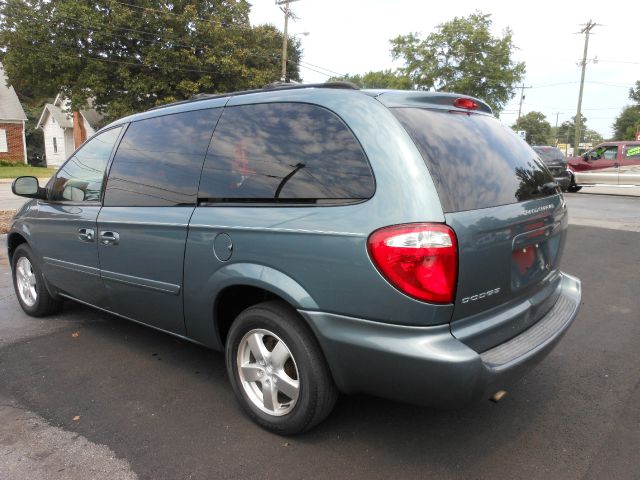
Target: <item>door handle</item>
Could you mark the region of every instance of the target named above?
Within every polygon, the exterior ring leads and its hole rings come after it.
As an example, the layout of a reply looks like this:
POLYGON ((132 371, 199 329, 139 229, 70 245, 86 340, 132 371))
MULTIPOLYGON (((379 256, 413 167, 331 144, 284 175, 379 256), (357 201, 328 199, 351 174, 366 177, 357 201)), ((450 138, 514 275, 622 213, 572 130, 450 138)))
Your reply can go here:
POLYGON ((78 233, 77 237, 81 240, 87 242, 93 242, 95 237, 95 232, 93 229, 85 228, 80 228, 79 230, 78 228, 78 233))
POLYGON ((111 231, 101 231, 100 234, 100 243, 107 246, 110 245, 118 245, 119 243, 119 235, 117 232, 111 231))

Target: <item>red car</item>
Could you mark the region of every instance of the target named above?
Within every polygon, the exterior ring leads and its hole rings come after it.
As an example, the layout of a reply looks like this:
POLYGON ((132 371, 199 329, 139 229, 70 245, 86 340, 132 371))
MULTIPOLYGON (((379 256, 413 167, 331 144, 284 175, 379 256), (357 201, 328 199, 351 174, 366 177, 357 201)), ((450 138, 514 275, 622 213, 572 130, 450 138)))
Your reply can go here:
POLYGON ((640 185, 640 141, 619 141, 602 143, 578 157, 573 157, 568 160, 568 169, 571 174, 571 183, 568 189, 571 192, 576 192, 586 185, 604 184, 609 185, 640 185))

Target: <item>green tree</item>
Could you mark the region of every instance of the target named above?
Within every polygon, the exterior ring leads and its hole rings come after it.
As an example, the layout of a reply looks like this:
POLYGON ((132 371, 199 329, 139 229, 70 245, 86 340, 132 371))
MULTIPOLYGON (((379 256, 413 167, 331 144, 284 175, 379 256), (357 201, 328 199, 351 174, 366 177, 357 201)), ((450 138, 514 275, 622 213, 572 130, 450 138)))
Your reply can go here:
MULTIPOLYGON (((89 99, 93 97, 96 107, 112 118, 172 101, 184 99, 198 93, 216 93, 260 87, 278 79, 282 35, 275 27, 268 25, 252 27, 248 19, 250 4, 245 0, 232 1, 224 0, 145 0, 138 2, 107 0, 55 0, 7 0, 0 5, 0 46, 5 70, 17 90, 35 98, 53 96, 60 91, 71 100, 71 109, 77 110, 86 106, 89 99)), ((291 38, 289 53, 289 78, 299 80, 300 43, 291 38)))
MULTIPOLYGON (((569 121, 565 121, 559 126, 557 135, 559 143, 563 143, 572 144, 574 140, 575 134, 575 121, 576 115, 569 121)), ((587 122, 587 118, 581 114, 581 131, 586 133, 587 129, 586 122, 587 122)))
POLYGON ((640 105, 626 106, 621 113, 616 119, 613 125, 614 131, 614 138, 617 140, 635 140, 638 127, 640 127, 640 105))
POLYGON ((636 104, 640 105, 640 80, 636 81, 635 87, 631 88, 629 92, 629 98, 635 102, 636 104))
POLYGON ((419 89, 462 93, 486 100, 497 114, 514 95, 516 86, 524 78, 525 66, 524 62, 516 62, 512 57, 514 47, 511 29, 506 29, 501 36, 493 36, 490 31, 492 23, 490 15, 477 12, 466 17, 456 17, 452 20, 438 26, 436 31, 430 34, 423 41, 416 33, 400 36, 391 40, 393 59, 403 59, 405 65, 400 71, 410 78, 412 83, 419 89))
POLYGON ((520 117, 512 127, 514 131, 522 130, 526 131, 526 135, 525 140, 531 145, 547 145, 552 144, 553 140, 551 134, 551 127, 544 114, 540 112, 532 111, 520 117))
POLYGON ((640 81, 636 81, 636 86, 629 91, 629 98, 636 103, 635 105, 627 106, 624 108, 613 124, 614 132, 614 138, 617 140, 635 140, 637 131, 640 126, 640 81))
POLYGON ((411 79, 396 71, 388 69, 383 71, 372 71, 368 72, 363 75, 347 75, 343 77, 333 77, 328 81, 348 81, 362 88, 379 89, 392 89, 407 90, 412 89, 411 79))
POLYGON ((595 146, 596 145, 603 142, 604 141, 604 137, 598 132, 594 130, 588 128, 583 131, 583 141, 587 143, 590 143, 595 146))

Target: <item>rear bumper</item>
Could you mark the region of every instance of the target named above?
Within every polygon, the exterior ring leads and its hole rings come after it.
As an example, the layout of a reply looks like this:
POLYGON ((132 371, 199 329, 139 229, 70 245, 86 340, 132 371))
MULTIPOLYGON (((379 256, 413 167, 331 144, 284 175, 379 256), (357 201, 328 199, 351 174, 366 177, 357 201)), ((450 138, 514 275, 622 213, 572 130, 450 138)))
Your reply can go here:
POLYGON ((428 327, 417 327, 393 325, 319 312, 300 311, 314 330, 324 352, 338 388, 345 393, 361 392, 409 403, 437 406, 457 406, 482 398, 488 398, 498 390, 507 388, 526 371, 546 356, 569 328, 577 314, 581 297, 581 284, 577 278, 564 274, 558 287, 560 294, 556 303, 538 322, 514 338, 487 351, 479 354, 452 336, 448 325, 428 327))

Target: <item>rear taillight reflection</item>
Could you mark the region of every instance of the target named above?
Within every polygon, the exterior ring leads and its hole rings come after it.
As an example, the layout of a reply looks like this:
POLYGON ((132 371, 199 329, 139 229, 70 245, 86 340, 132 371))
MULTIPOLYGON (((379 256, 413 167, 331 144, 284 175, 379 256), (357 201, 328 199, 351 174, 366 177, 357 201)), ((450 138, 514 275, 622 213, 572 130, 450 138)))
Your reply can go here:
POLYGON ((374 263, 383 276, 393 285, 404 293, 417 299, 434 303, 452 303, 454 298, 457 273, 457 243, 455 234, 452 229, 444 224, 409 224, 386 227, 373 232, 368 239, 368 251, 374 263))

